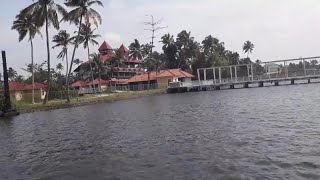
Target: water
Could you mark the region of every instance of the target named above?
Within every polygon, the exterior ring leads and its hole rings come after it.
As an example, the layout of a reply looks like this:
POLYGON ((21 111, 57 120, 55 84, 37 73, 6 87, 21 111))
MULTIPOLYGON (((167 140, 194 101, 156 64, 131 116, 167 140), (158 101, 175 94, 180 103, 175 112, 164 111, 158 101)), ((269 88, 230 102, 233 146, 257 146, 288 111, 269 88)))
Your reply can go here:
POLYGON ((113 103, 101 104, 29 114, 24 114, 11 120, 0 121, 0 179, 320 179, 320 95, 320 84, 302 85, 228 90, 182 94, 174 94, 143 98, 113 103))

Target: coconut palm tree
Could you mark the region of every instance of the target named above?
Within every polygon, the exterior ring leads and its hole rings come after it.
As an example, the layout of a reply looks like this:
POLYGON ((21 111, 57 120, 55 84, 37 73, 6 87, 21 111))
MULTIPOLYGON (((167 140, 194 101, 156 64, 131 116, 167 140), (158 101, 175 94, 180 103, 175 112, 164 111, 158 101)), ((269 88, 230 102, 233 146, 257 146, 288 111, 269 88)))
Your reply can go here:
POLYGON ((56 66, 56 69, 59 70, 60 75, 61 73, 61 72, 64 68, 62 64, 60 63, 59 62, 56 66))
MULTIPOLYGON (((89 24, 91 22, 95 22, 93 23, 97 26, 102 23, 102 19, 99 13, 90 6, 96 5, 95 4, 103 7, 103 5, 101 1, 97 0, 66 0, 66 1, 65 5, 68 7, 73 8, 75 8, 69 12, 67 18, 65 18, 65 20, 72 22, 79 26, 78 33, 78 34, 75 39, 75 45, 74 47, 69 70, 68 77, 66 78, 70 78, 70 75, 72 70, 73 62, 75 57, 75 53, 79 43, 80 34, 81 26, 84 18, 85 24, 89 24)), ((67 101, 70 102, 69 91, 69 84, 67 84, 68 90, 67 101)))
MULTIPOLYGON (((92 67, 92 63, 90 59, 90 44, 94 45, 98 45, 99 44, 95 39, 99 37, 102 37, 98 34, 94 34, 94 32, 96 29, 91 30, 91 25, 89 22, 87 25, 83 24, 81 26, 80 33, 77 34, 79 34, 78 43, 83 45, 84 48, 87 49, 87 53, 90 67, 92 81, 94 80, 93 75, 92 67)), ((78 37, 73 37, 76 38, 78 37)))
POLYGON ((100 54, 95 53, 90 55, 92 62, 93 60, 93 64, 94 68, 93 66, 94 71, 98 73, 99 79, 99 85, 101 90, 101 74, 102 72, 105 68, 104 63, 101 58, 100 55, 100 54))
POLYGON ((135 39, 133 43, 130 44, 129 49, 129 57, 131 58, 140 59, 144 58, 142 56, 142 49, 141 49, 142 47, 137 39, 135 39))
MULTIPOLYGON (((71 35, 65 31, 67 30, 61 30, 58 34, 54 36, 52 42, 56 43, 56 45, 52 47, 54 48, 58 47, 62 47, 62 49, 60 53, 58 54, 57 58, 60 59, 64 60, 64 57, 66 60, 66 78, 67 76, 68 74, 68 69, 69 65, 68 60, 68 46, 73 43, 73 38, 69 36, 71 35)), ((66 79, 66 84, 68 84, 68 79, 67 77, 66 79)))
POLYGON ((53 0, 38 0, 27 7, 20 12, 21 17, 31 17, 38 28, 42 27, 45 25, 46 29, 46 33, 47 55, 47 64, 48 68, 47 81, 48 90, 46 94, 46 98, 44 100, 44 104, 46 104, 49 99, 49 95, 51 79, 50 56, 49 34, 49 26, 52 25, 55 29, 59 29, 59 25, 58 14, 62 14, 62 18, 67 16, 67 11, 53 0))
MULTIPOLYGON (((12 30, 17 30, 17 31, 19 34, 19 42, 21 42, 24 38, 28 36, 28 41, 30 42, 31 50, 31 66, 33 67, 34 65, 34 57, 33 40, 36 34, 42 35, 39 29, 35 24, 31 17, 30 16, 26 17, 25 17, 18 15, 13 23, 12 30)), ((31 67, 32 85, 32 102, 34 105, 34 68, 32 68, 31 67)))
POLYGON ((17 72, 11 67, 9 67, 8 72, 8 77, 12 82, 17 76, 17 72))
POLYGON ((254 48, 254 43, 253 45, 250 41, 246 41, 243 46, 243 49, 244 53, 247 53, 247 59, 249 57, 249 53, 253 53, 252 52, 254 48))

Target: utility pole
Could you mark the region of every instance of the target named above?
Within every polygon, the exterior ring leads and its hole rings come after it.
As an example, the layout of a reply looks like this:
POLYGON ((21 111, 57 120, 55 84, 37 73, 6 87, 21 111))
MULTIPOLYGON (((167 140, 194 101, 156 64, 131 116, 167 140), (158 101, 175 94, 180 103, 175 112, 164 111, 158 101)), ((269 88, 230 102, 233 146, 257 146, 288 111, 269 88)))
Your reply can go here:
POLYGON ((155 20, 153 15, 146 15, 151 17, 151 21, 147 22, 144 23, 146 27, 147 26, 149 27, 144 30, 149 31, 152 33, 151 40, 151 48, 149 56, 149 58, 152 58, 152 54, 154 46, 154 40, 156 37, 155 33, 160 30, 167 28, 167 26, 161 26, 162 20, 163 19, 157 20, 155 20))
MULTIPOLYGON (((149 31, 152 33, 151 40, 151 47, 149 56, 149 60, 153 59, 152 55, 153 51, 154 44, 155 34, 158 31, 166 28, 168 27, 164 27, 160 26, 162 22, 162 19, 158 20, 155 21, 153 15, 148 15, 151 17, 151 21, 143 23, 147 26, 149 27, 144 30, 149 31)), ((149 69, 147 70, 148 74, 148 86, 147 88, 149 91, 150 87, 150 73, 149 69)), ((157 67, 155 67, 156 71, 156 75, 158 70, 158 66, 159 65, 156 65, 157 67)))

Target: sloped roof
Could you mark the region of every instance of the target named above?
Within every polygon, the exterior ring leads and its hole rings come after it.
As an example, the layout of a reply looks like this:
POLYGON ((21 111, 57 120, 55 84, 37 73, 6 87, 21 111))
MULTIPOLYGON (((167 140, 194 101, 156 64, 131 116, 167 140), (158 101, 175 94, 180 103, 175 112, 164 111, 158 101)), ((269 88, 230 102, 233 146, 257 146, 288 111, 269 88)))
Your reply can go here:
POLYGON ((128 80, 126 79, 122 79, 112 78, 110 79, 111 83, 116 84, 116 83, 121 84, 123 85, 128 84, 128 80))
MULTIPOLYGON (((10 81, 9 84, 9 91, 19 91, 32 90, 32 84, 26 84, 13 81, 10 81)), ((47 88, 47 86, 41 83, 35 82, 34 85, 34 89, 37 90, 41 89, 46 90, 47 88)))
POLYGON ((83 87, 87 86, 87 83, 84 81, 81 80, 77 81, 70 86, 74 87, 83 87))
POLYGON ((108 50, 112 50, 112 47, 105 41, 104 41, 101 46, 100 46, 98 50, 101 51, 108 50))
POLYGON ((119 51, 123 53, 127 53, 129 50, 127 47, 122 44, 119 49, 119 51))
MULTIPOLYGON (((150 81, 152 80, 156 80, 157 78, 168 77, 185 78, 192 78, 195 76, 187 72, 180 69, 165 69, 167 70, 162 70, 159 72, 154 71, 150 72, 149 73, 150 73, 149 77, 150 81)), ((142 73, 144 74, 137 75, 133 77, 128 80, 128 83, 139 82, 143 82, 148 81, 148 74, 147 72, 142 73)))
POLYGON ((168 69, 166 70, 165 70, 159 74, 158 73, 157 78, 166 77, 170 77, 185 78, 192 78, 195 76, 187 72, 180 69, 168 69))
POLYGON ((25 90, 25 84, 13 81, 10 81, 9 84, 9 91, 21 91, 25 90))
POLYGON ((96 79, 93 81, 87 84, 88 86, 95 85, 104 85, 108 84, 109 81, 97 78, 98 79, 96 79))
POLYGON ((156 80, 157 73, 158 74, 162 72, 160 71, 161 72, 159 72, 153 71, 149 72, 149 76, 147 72, 145 72, 139 75, 134 76, 129 79, 128 78, 128 83, 139 82, 141 82, 148 81, 148 75, 150 81, 155 80, 156 80))
MULTIPOLYGON (((43 90, 47 89, 47 85, 45 85, 41 83, 35 82, 34 85, 34 89, 36 90, 43 89, 43 90)), ((29 85, 25 85, 25 90, 32 90, 32 84, 27 84, 29 85)))

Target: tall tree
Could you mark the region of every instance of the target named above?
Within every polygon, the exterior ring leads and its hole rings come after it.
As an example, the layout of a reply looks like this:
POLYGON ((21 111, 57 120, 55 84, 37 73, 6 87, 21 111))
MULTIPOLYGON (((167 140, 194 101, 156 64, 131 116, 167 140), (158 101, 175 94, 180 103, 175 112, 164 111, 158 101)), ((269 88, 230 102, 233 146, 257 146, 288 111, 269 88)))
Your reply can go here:
POLYGON ((141 48, 142 48, 139 41, 136 38, 133 43, 130 44, 129 49, 129 57, 132 58, 139 59, 140 61, 143 57, 142 56, 142 52, 141 48))
MULTIPOLYGON (((66 0, 66 1, 65 5, 68 7, 73 8, 68 14, 67 18, 64 20, 68 20, 78 25, 78 34, 75 39, 75 44, 72 55, 69 71, 67 79, 68 78, 69 80, 72 69, 73 63, 75 57, 75 53, 79 43, 80 33, 81 28, 83 20, 84 19, 85 20, 85 24, 89 24, 91 22, 95 22, 93 23, 97 26, 102 23, 102 19, 99 13, 90 6, 94 5, 98 5, 103 7, 103 5, 101 1, 97 0, 66 0)), ((67 88, 68 90, 67 97, 67 101, 70 102, 69 89, 69 83, 70 81, 68 80, 67 88)))
POLYGON ((99 87, 101 90, 101 75, 102 71, 104 71, 106 67, 100 56, 100 54, 95 53, 90 55, 91 59, 93 62, 94 68, 93 66, 94 72, 96 72, 98 74, 99 80, 99 87))
POLYGON ((11 67, 9 67, 8 72, 8 77, 12 82, 17 76, 17 72, 11 67))
POLYGON ((244 53, 248 54, 247 55, 247 59, 249 57, 249 53, 253 53, 252 52, 254 48, 254 44, 249 41, 246 41, 243 46, 243 49, 244 53))
MULTIPOLYGON (((93 74, 92 63, 93 63, 91 59, 90 61, 90 44, 94 45, 98 45, 99 44, 95 39, 101 36, 97 34, 94 34, 94 32, 96 29, 91 30, 91 25, 89 22, 87 25, 83 24, 81 26, 80 32, 79 34, 78 43, 83 45, 84 48, 87 49, 87 53, 90 67, 91 74, 91 78, 93 82, 94 81, 93 74)), ((75 38, 77 38, 76 36, 75 38)))
POLYGON ((37 27, 42 27, 45 25, 46 29, 47 59, 47 64, 48 68, 47 75, 47 81, 48 91, 44 100, 44 104, 46 104, 49 99, 50 85, 51 80, 50 61, 50 55, 49 34, 49 26, 52 25, 55 29, 59 29, 59 25, 58 14, 62 14, 62 17, 66 17, 67 13, 67 11, 53 0, 38 0, 27 7, 20 12, 21 17, 32 17, 37 27))
MULTIPOLYGON (((32 20, 31 16, 27 16, 25 17, 21 15, 18 15, 13 23, 12 30, 17 30, 17 31, 19 34, 19 42, 20 42, 26 37, 27 37, 31 47, 31 66, 33 67, 34 65, 34 57, 33 40, 36 34, 42 35, 39 29, 35 24, 36 23, 32 20)), ((35 68, 31 68, 32 84, 32 102, 34 105, 34 69, 35 68)))
POLYGON ((60 63, 59 62, 56 66, 56 68, 59 72, 61 75, 61 72, 64 68, 62 64, 60 63))
MULTIPOLYGON (((58 54, 57 58, 60 59, 64 60, 65 57, 66 63, 66 78, 67 76, 68 74, 69 65, 68 60, 68 46, 73 43, 73 38, 69 36, 71 35, 65 31, 67 30, 61 30, 58 34, 54 36, 52 41, 55 43, 57 43, 52 47, 54 48, 58 47, 62 47, 62 49, 60 53, 58 54)), ((67 77, 66 79, 66 84, 68 84, 68 79, 67 77)))

